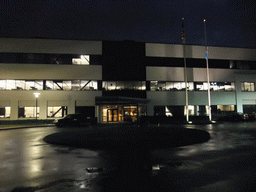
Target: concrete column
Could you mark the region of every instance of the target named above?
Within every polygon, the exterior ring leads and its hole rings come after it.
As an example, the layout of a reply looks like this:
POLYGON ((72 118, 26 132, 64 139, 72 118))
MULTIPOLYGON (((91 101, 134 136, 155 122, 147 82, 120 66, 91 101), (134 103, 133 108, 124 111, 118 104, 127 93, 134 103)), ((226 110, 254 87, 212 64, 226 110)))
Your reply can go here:
POLYGON ((11 100, 11 109, 10 116, 10 120, 17 120, 18 118, 18 110, 19 106, 18 105, 18 101, 16 100, 11 100))
POLYGON ((75 100, 70 100, 68 106, 68 114, 75 114, 75 100))
POLYGON ((243 107, 242 102, 237 102, 237 113, 243 113, 243 107))
POLYGON ((47 101, 45 100, 40 100, 39 98, 38 102, 39 110, 40 114, 39 112, 39 119, 47 119, 47 101))

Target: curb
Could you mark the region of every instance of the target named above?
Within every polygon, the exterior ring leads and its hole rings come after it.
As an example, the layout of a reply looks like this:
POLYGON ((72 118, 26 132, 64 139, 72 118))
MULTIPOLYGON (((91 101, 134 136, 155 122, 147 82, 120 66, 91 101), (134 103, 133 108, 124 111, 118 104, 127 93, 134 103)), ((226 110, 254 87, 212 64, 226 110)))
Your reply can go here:
POLYGON ((43 124, 45 125, 38 125, 24 126, 26 125, 22 126, 23 125, 19 126, 17 124, 17 127, 6 127, 0 128, 0 131, 9 130, 22 129, 29 128, 33 128, 48 127, 52 127, 56 125, 52 124, 45 124, 47 125, 43 124))

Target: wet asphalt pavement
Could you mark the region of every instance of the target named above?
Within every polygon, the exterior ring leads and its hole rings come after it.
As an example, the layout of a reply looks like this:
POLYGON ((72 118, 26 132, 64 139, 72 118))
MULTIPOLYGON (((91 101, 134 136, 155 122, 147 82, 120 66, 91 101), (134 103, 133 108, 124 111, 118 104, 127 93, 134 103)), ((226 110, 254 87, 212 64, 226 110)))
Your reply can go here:
POLYGON ((42 140, 45 136, 60 130, 58 128, 52 127, 35 128, 0 131, 0 192, 11 191, 40 191, 38 192, 51 191, 159 191, 231 191, 256 191, 256 122, 248 122, 246 123, 234 123, 203 125, 185 125, 186 128, 196 128, 210 132, 211 138, 208 142, 170 149, 160 149, 149 152, 135 151, 144 155, 124 151, 122 155, 115 150, 105 151, 96 151, 71 147, 51 145, 42 140), (129 162, 129 157, 134 155, 148 159, 153 166, 153 171, 150 167, 136 166, 137 161, 129 162))

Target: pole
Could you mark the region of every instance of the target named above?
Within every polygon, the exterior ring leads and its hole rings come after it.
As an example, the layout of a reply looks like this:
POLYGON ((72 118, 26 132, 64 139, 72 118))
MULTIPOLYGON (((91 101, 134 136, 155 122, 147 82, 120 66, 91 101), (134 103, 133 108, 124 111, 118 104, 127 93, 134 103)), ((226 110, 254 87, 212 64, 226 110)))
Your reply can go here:
POLYGON ((211 109, 211 104, 210 89, 210 85, 209 74, 209 70, 208 55, 208 51, 207 40, 206 25, 206 19, 202 20, 204 21, 204 25, 205 39, 205 43, 206 59, 206 64, 207 76, 208 92, 208 104, 209 118, 210 122, 212 120, 211 109))
POLYGON ((37 122, 37 108, 38 98, 36 96, 36 124, 37 122))
POLYGON ((184 65, 184 72, 185 88, 185 107, 186 115, 186 119, 187 123, 189 121, 189 117, 188 102, 188 92, 187 87, 188 89, 187 84, 187 72, 186 61, 186 57, 185 42, 186 42, 185 37, 184 22, 184 18, 182 18, 182 35, 183 45, 183 49, 184 65))
POLYGON ((38 98, 40 94, 41 93, 34 93, 34 94, 36 98, 36 125, 37 123, 37 110, 38 102, 38 98))

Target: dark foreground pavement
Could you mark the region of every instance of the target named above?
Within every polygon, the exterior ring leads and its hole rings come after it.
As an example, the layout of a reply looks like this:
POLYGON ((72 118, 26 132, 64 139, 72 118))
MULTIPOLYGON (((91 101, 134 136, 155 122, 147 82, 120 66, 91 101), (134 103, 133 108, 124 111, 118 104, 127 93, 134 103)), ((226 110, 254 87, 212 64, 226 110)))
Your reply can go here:
POLYGON ((56 133, 47 136, 43 139, 48 143, 73 147, 84 148, 93 150, 104 151, 104 153, 110 155, 113 162, 107 162, 105 168, 95 168, 87 169, 88 172, 104 172, 109 176, 101 177, 97 185, 104 191, 156 191, 160 189, 159 182, 157 182, 152 177, 152 169, 157 162, 152 161, 151 156, 151 152, 154 150, 163 149, 167 149, 199 143, 205 142, 210 139, 210 135, 207 131, 192 129, 187 129, 177 125, 173 127, 149 127, 121 126, 104 130, 88 131, 72 131, 56 133))
MULTIPOLYGON (((22 129, 0 132, 1 140, 0 150, 1 154, 0 161, 0 192, 19 191, 52 192, 57 191, 74 191, 78 192, 89 191, 97 192, 108 191, 147 191, 162 192, 171 191, 202 192, 206 191, 227 192, 256 191, 256 125, 253 121, 249 123, 233 123, 202 125, 166 126, 156 132, 157 127, 150 130, 137 129, 136 127, 116 130, 115 128, 103 131, 104 127, 100 127, 81 129, 66 128, 60 129, 54 127, 22 129), (190 139, 182 144, 179 137, 172 136, 185 128, 189 130, 202 130, 208 132, 211 137, 208 141, 195 144, 190 139), (67 135, 62 142, 67 145, 53 144, 49 144, 42 140, 50 136, 60 139, 59 134, 67 135), (84 137, 88 138, 87 142, 80 142, 80 147, 72 147, 68 145, 84 137), (181 147, 168 147, 173 143, 167 139, 172 138, 180 143, 181 147), (79 132, 85 135, 80 136, 79 132), (107 136, 109 140, 104 140, 107 136)), ((189 137, 193 137, 193 131, 189 132, 189 137)))

